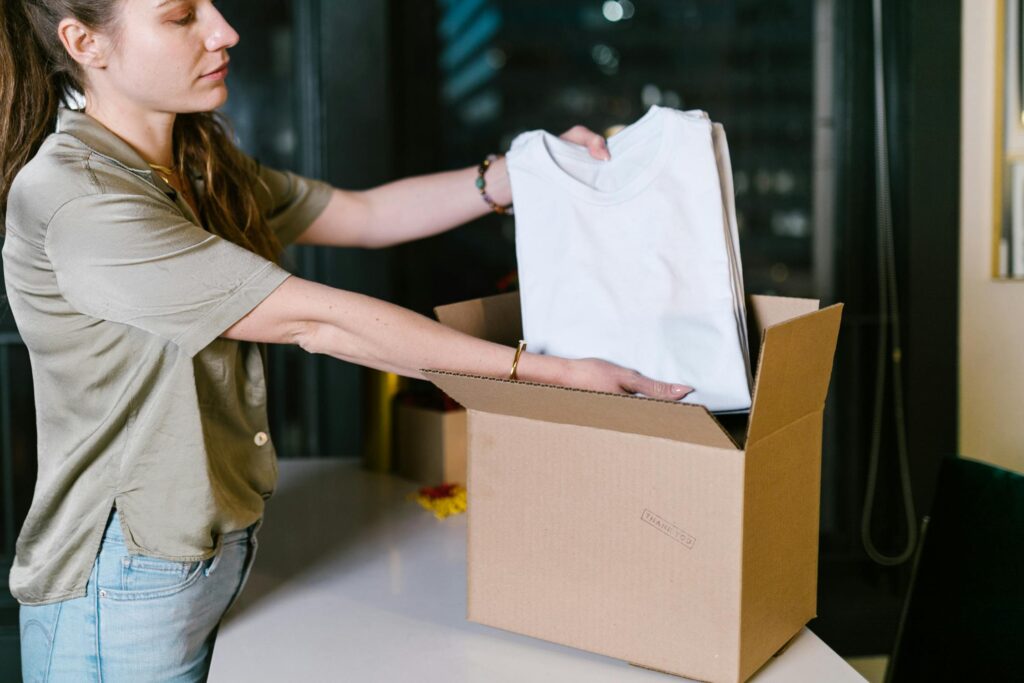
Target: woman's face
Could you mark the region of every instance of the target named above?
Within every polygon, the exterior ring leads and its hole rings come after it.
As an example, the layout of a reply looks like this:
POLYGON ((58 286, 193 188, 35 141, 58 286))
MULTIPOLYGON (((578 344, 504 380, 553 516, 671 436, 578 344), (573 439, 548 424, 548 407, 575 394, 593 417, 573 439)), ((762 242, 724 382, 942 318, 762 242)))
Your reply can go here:
POLYGON ((103 73, 92 79, 93 97, 103 98, 111 96, 149 111, 176 113, 185 113, 214 110, 226 101, 227 49, 237 44, 239 37, 210 0, 122 0, 122 9, 115 41, 111 44, 103 73))

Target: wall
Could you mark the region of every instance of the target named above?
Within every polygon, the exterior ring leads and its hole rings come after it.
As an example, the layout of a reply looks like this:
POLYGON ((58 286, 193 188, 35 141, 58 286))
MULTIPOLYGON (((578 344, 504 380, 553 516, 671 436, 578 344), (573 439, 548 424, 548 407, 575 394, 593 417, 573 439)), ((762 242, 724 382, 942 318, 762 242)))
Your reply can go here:
POLYGON ((959 355, 959 452, 963 455, 1024 473, 1024 282, 999 282, 991 279, 991 258, 993 215, 993 188, 997 0, 963 0, 961 126, 960 306, 959 355))

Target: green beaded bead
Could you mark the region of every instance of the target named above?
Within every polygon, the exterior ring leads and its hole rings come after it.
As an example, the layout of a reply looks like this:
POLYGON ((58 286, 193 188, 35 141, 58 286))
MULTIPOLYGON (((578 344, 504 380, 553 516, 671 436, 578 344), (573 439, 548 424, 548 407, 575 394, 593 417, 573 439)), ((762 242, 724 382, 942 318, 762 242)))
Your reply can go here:
POLYGON ((482 190, 485 187, 486 183, 483 177, 478 177, 475 182, 477 188, 482 190))

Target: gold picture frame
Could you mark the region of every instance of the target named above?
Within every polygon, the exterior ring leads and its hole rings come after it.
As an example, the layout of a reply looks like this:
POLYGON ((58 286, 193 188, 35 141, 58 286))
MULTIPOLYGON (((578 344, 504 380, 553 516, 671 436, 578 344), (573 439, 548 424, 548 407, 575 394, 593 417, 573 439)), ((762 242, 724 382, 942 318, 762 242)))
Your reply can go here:
POLYGON ((993 279, 1024 279, 1024 42, 1021 38, 1024 33, 1024 0, 999 0, 997 8, 995 115, 993 234, 991 265, 993 279))

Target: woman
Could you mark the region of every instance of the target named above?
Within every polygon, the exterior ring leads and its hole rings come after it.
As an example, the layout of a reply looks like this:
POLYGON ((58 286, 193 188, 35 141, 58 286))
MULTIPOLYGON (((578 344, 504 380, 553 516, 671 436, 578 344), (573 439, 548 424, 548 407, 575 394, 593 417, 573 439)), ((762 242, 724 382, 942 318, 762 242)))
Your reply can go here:
MULTIPOLYGON (((389 303, 292 277, 275 263, 286 243, 381 247, 436 234, 503 206, 511 199, 503 159, 480 172, 489 191, 481 202, 475 168, 409 179, 355 193, 259 166, 236 149, 212 112, 226 101, 227 51, 239 38, 209 0, 3 0, 0 54, 0 139, 3 151, 0 202, 8 227, 2 254, 9 304, 31 357, 38 415, 39 471, 33 502, 19 539, 9 586, 21 603, 23 668, 25 680, 202 680, 207 673, 218 624, 245 581, 255 549, 255 530, 277 474, 267 430, 262 343, 284 343, 378 369, 421 378, 420 367, 507 377, 516 356, 518 379, 672 399, 681 398, 690 388, 663 384, 598 359, 570 360, 527 353, 471 338, 389 303), (84 112, 59 107, 71 91, 84 94, 84 112)), ((608 159, 601 137, 578 126, 563 136, 608 159)))

